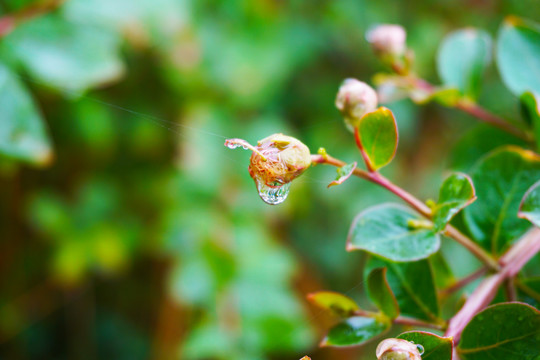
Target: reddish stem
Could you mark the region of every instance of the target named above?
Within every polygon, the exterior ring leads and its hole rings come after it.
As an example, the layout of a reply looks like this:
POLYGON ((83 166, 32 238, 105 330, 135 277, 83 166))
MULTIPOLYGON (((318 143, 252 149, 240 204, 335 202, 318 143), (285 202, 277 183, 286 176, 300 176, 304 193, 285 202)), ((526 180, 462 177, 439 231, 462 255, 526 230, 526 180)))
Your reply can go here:
POLYGON ((372 165, 370 160, 365 151, 361 142, 359 131, 358 127, 355 127, 354 132, 354 136, 356 144, 362 156, 365 163, 366 167, 370 173, 376 172, 372 165))
POLYGON ((482 267, 471 274, 461 279, 453 284, 447 288, 442 290, 441 294, 446 296, 452 293, 461 289, 473 281, 477 279, 486 274, 488 269, 486 267, 482 267))

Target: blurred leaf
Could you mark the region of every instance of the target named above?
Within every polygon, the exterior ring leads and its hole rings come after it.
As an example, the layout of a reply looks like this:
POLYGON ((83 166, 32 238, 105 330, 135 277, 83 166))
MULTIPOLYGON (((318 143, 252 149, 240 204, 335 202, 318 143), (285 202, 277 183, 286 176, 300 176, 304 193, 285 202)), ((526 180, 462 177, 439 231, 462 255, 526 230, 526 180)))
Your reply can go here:
POLYGON ((540 74, 540 25, 530 21, 518 18, 513 16, 509 16, 504 21, 499 31, 497 42, 497 64, 503 80, 505 84, 514 95, 521 96, 524 92, 529 91, 540 93, 540 77, 533 74, 540 74))
POLYGON ((328 186, 328 188, 332 187, 333 186, 342 184, 344 182, 350 177, 357 166, 357 162, 353 162, 337 169, 338 176, 337 176, 336 180, 332 181, 328 186))
POLYGON ((401 315, 408 316, 429 321, 438 321, 439 309, 437 297, 432 271, 427 259, 414 262, 400 263, 395 263, 378 259, 371 257, 368 261, 365 272, 370 272, 373 268, 387 267, 387 281, 398 303, 401 315))
POLYGON ((434 276, 434 278, 437 288, 445 288, 455 283, 455 277, 445 257, 443 255, 441 250, 432 255, 429 259, 434 276))
POLYGON ((374 268, 369 274, 367 280, 367 288, 369 297, 381 311, 391 319, 395 319, 399 314, 399 307, 396 299, 387 281, 386 276, 387 268, 374 268))
POLYGON ((435 101, 444 106, 450 107, 454 107, 458 103, 462 96, 458 89, 450 88, 441 88, 443 89, 438 89, 433 92, 430 98, 431 100, 435 101))
POLYGON ((50 141, 42 118, 30 95, 24 87, 17 76, 6 66, 0 63, 0 107, 1 111, 0 134, 0 152, 8 156, 21 160, 40 165, 44 165, 51 161, 53 155, 50 141))
POLYGON ((65 91, 73 97, 73 92, 78 92, 118 79, 124 71, 123 65, 119 56, 120 46, 120 39, 115 33, 101 28, 72 23, 67 21, 56 15, 47 15, 22 24, 5 39, 11 49, 25 68, 34 78, 48 86, 56 87, 61 91, 65 91))
POLYGON ((445 85, 451 87, 456 87, 460 90, 462 94, 471 98, 477 98, 480 91, 481 80, 485 69, 491 60, 491 50, 492 43, 490 35, 484 31, 475 29, 461 29, 453 32, 445 37, 441 45, 438 53, 437 60, 438 72, 445 85))
POLYGON ((307 295, 307 299, 314 304, 319 307, 323 309, 327 310, 331 313, 337 316, 346 318, 354 314, 355 311, 359 310, 359 307, 354 300, 342 294, 334 292, 326 291, 321 291, 319 292, 311 293, 307 295))
POLYGON ((451 153, 450 166, 453 170, 469 173, 471 169, 481 157, 495 149, 505 145, 516 145, 526 147, 527 145, 525 142, 503 131, 488 125, 481 124, 474 127, 458 140, 451 153))
POLYGON ((440 245, 440 238, 433 230, 422 228, 411 228, 411 221, 418 221, 419 217, 409 209, 399 204, 386 203, 369 208, 357 215, 350 228, 347 245, 347 251, 358 250, 364 250, 393 261, 411 261, 425 258, 437 251, 440 245))
POLYGON ((457 351, 462 360, 483 360, 487 358, 497 360, 509 360, 538 359, 540 355, 540 347, 538 346, 540 338, 540 312, 531 306, 520 303, 504 303, 491 306, 477 314, 467 325, 463 331, 457 351))
POLYGON ((536 226, 540 228, 540 181, 537 181, 532 187, 528 189, 523 198, 520 205, 518 215, 521 218, 528 220, 536 226))
POLYGON ((409 341, 417 345, 421 345, 425 351, 421 354, 422 360, 452 360, 453 342, 452 338, 442 337, 428 332, 418 331, 411 331, 400 334, 397 338, 409 341))
POLYGON ((504 147, 490 153, 479 161, 472 173, 472 178, 476 188, 478 200, 464 210, 464 220, 475 240, 486 249, 495 254, 499 254, 513 241, 525 232, 531 226, 528 222, 517 217, 518 210, 522 197, 529 187, 540 178, 540 156, 532 152, 516 147, 504 147))
POLYGON ((383 316, 375 317, 377 318, 356 316, 355 317, 351 317, 330 329, 327 335, 320 344, 320 346, 325 347, 329 346, 336 347, 343 347, 360 345, 389 330, 391 323, 389 319, 383 316))
POLYGON ((540 96, 534 93, 530 92, 524 92, 520 97, 521 108, 524 115, 525 119, 531 126, 533 130, 534 136, 536 140, 537 148, 540 148, 540 96))
POLYGON ((373 168, 378 169, 390 163, 396 153, 398 142, 398 133, 396 121, 392 112, 388 109, 384 107, 380 108, 363 116, 358 125, 359 136, 364 150, 373 168))
POLYGON ((470 204, 476 199, 474 187, 471 180, 466 174, 456 173, 448 177, 441 186, 439 194, 439 199, 433 210, 433 221, 435 225, 435 231, 442 231, 450 221, 457 213, 470 204))

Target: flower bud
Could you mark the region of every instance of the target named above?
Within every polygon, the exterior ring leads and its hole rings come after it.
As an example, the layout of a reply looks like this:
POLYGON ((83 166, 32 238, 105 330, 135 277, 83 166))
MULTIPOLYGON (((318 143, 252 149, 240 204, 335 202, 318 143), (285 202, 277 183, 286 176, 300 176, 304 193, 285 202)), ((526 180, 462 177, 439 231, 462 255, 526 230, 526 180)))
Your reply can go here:
POLYGON ((336 106, 344 116, 347 127, 352 131, 357 125, 361 118, 367 113, 376 110, 378 104, 377 93, 367 84, 355 79, 349 78, 344 81, 339 89, 335 102, 336 106))
POLYGON ((384 24, 375 27, 367 32, 366 37, 371 44, 376 53, 383 56, 387 55, 395 57, 404 55, 406 48, 406 33, 403 27, 396 25, 384 24))
POLYGON ((421 360, 421 355, 418 348, 415 344, 405 340, 401 339, 390 338, 382 341, 378 346, 376 350, 376 355, 378 360, 421 360))
POLYGON ((311 157, 309 148, 300 141, 295 138, 278 133, 268 137, 259 141, 256 147, 257 152, 253 152, 250 160, 249 173, 254 180, 261 180, 268 186, 278 186, 289 183, 304 172, 311 165, 311 157))

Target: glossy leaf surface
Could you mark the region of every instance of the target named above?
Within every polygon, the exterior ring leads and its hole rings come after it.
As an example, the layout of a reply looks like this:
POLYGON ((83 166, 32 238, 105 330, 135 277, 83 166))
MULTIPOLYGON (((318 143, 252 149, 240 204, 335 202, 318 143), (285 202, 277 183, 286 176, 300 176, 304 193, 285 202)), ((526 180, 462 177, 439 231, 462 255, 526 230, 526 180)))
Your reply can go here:
POLYGON ((540 93, 540 55, 540 25, 536 23, 512 16, 506 18, 499 32, 497 42, 497 62, 501 76, 505 84, 517 97, 527 91, 532 91, 536 93, 540 93))
POLYGON ((392 112, 388 109, 384 107, 380 108, 363 116, 359 123, 358 128, 360 139, 365 153, 374 169, 378 169, 388 164, 393 158, 397 149, 398 141, 398 133, 396 121, 392 112))
POLYGON ((492 43, 490 35, 484 31, 470 28, 454 31, 445 38, 439 50, 437 60, 437 65, 439 74, 445 85, 459 89, 463 95, 475 98, 478 96, 483 73, 486 67, 491 62, 491 53, 492 43))
POLYGON ((354 316, 356 317, 351 317, 330 329, 327 335, 320 344, 322 346, 329 346, 342 347, 360 345, 385 332, 390 328, 391 324, 390 320, 381 316, 377 318, 372 317, 368 317, 354 316))
POLYGON ((373 303, 386 315, 391 319, 395 319, 399 314, 399 306, 386 278, 387 268, 375 268, 369 273, 367 280, 367 286, 368 294, 373 303))
POLYGON ((436 231, 442 231, 454 216, 462 209, 469 205, 476 199, 474 185, 473 187, 472 181, 466 174, 456 173, 448 177, 443 183, 440 189, 438 202, 433 210, 433 223, 434 221, 436 231))
POLYGON ((428 260, 422 260, 414 262, 400 263, 385 261, 371 257, 368 262, 365 271, 368 272, 375 268, 386 267, 387 271, 386 275, 388 283, 398 303, 401 315, 412 317, 428 321, 437 321, 439 314, 439 309, 435 285, 431 268, 428 260))
POLYGON ((326 310, 335 315, 341 317, 347 317, 352 315, 355 311, 359 310, 359 307, 355 301, 348 297, 342 294, 335 292, 323 291, 308 294, 307 299, 314 304, 319 307, 326 310))
POLYGON ((494 254, 498 254, 506 248, 510 243, 521 235, 530 227, 530 223, 517 217, 518 211, 523 195, 540 177, 540 156, 532 152, 516 147, 504 147, 490 153, 479 162, 472 173, 472 178, 476 188, 478 200, 464 210, 464 219, 472 235, 479 244, 494 254))
POLYGON ((488 307, 474 317, 464 329, 458 349, 458 354, 462 360, 482 360, 486 359, 501 360, 537 360, 540 356, 540 312, 531 306, 520 303, 503 303, 488 307))
POLYGON ((428 332, 418 331, 411 331, 400 334, 397 338, 406 340, 422 346, 424 350, 422 354, 422 360, 452 360, 452 352, 453 342, 451 338, 442 337, 428 332))
POLYGON ((418 216, 409 209, 397 204, 388 203, 369 208, 359 214, 352 223, 349 233, 347 247, 347 251, 358 250, 364 250, 393 261, 411 261, 425 258, 437 251, 440 245, 440 240, 438 236, 432 229, 418 228, 411 227, 411 221, 419 221, 418 216))

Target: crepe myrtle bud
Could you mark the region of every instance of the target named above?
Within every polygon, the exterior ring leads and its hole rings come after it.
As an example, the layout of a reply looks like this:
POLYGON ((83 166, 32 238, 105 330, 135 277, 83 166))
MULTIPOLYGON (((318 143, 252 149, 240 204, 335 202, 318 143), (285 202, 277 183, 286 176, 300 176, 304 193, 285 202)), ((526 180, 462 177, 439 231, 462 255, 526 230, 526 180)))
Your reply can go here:
POLYGON ((380 55, 401 56, 405 54, 406 48, 406 33, 403 27, 397 25, 383 24, 375 27, 369 30, 366 35, 366 39, 372 46, 375 52, 380 55))
POLYGON ((378 360, 421 360, 421 354, 418 346, 411 342, 402 339, 390 338, 382 341, 378 346, 376 350, 376 355, 378 360))
POLYGON ((253 146, 241 139, 228 139, 225 143, 226 146, 233 149, 240 146, 247 150, 248 149, 252 151, 250 162, 248 169, 250 175, 255 182, 259 195, 263 201, 268 204, 275 205, 284 201, 288 194, 291 181, 301 175, 311 164, 311 155, 308 147, 296 138, 277 133, 258 141, 257 146, 253 146))
POLYGON ((277 133, 269 136, 259 141, 256 147, 257 152, 253 152, 250 160, 249 173, 254 180, 260 179, 268 186, 276 186, 290 182, 302 174, 311 165, 311 155, 308 147, 296 138, 277 133))
POLYGON ((346 124, 349 130, 353 131, 362 117, 367 113, 377 109, 378 101, 377 94, 374 89, 367 84, 356 79, 350 78, 344 81, 340 87, 335 101, 335 105, 342 114, 344 116, 346 124))

